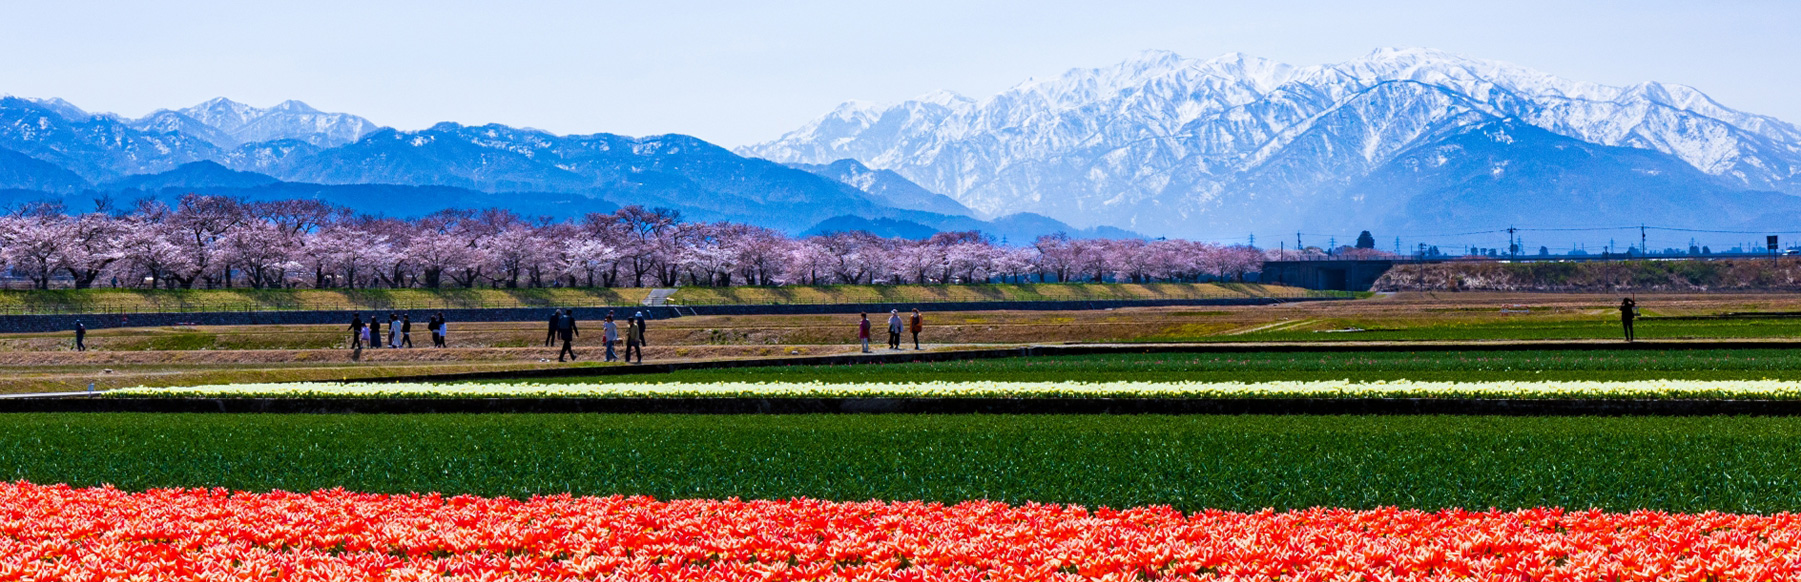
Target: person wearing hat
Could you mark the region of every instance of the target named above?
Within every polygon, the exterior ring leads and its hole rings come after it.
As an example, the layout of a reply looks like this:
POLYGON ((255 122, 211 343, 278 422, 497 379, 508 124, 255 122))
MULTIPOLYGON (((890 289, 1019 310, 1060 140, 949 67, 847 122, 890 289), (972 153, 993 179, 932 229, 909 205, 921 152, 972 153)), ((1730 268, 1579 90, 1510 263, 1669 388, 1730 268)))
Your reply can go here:
POLYGON ((642 316, 642 312, 638 312, 627 322, 625 362, 631 363, 634 351, 637 355, 637 363, 641 364, 643 360, 642 347, 644 343, 644 330, 642 316))
POLYGON ((888 345, 889 349, 897 350, 901 349, 901 335, 903 328, 902 320, 898 313, 898 309, 891 309, 891 313, 888 322, 888 345))
POLYGON ((860 341, 862 353, 870 353, 870 337, 871 324, 866 313, 860 313, 861 319, 858 328, 858 337, 860 341))

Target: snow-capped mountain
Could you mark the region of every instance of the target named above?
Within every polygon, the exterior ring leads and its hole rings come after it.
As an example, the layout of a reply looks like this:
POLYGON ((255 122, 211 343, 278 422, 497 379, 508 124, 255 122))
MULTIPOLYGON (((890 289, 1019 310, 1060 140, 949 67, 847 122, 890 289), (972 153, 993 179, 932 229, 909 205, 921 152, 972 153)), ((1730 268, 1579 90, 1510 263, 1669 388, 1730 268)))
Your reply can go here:
MULTIPOLYGON (((1566 80, 1518 66, 1423 49, 1383 49, 1345 63, 1300 68, 1236 53, 1200 61, 1156 50, 1104 69, 1075 69, 1053 79, 1031 80, 980 101, 941 91, 888 107, 852 101, 776 140, 739 149, 740 153, 787 163, 820 164, 848 158, 894 172, 989 216, 1030 210, 1079 225, 1108 224, 1156 234, 1202 236, 1352 227, 1309 218, 1312 208, 1351 206, 1406 207, 1362 186, 1366 178, 1406 155, 1481 125, 1509 119, 1587 144, 1646 150, 1679 159, 1725 189, 1801 194, 1801 130, 1780 120, 1726 108, 1691 87, 1654 83, 1617 87, 1566 80)), ((1601 147, 1595 155, 1616 156, 1618 151, 1601 147)))
POLYGON ((64 168, 91 182, 103 182, 127 175, 162 172, 186 163, 211 158, 219 154, 218 148, 205 140, 185 133, 149 132, 137 130, 114 116, 88 113, 58 99, 41 101, 4 96, 0 101, 0 147, 64 168))
POLYGON ((162 132, 180 132, 202 138, 222 149, 228 150, 250 143, 292 139, 327 148, 351 143, 379 128, 372 122, 351 114, 321 112, 299 101, 289 100, 268 108, 258 108, 221 97, 190 107, 177 110, 159 110, 129 123, 139 130, 162 132))

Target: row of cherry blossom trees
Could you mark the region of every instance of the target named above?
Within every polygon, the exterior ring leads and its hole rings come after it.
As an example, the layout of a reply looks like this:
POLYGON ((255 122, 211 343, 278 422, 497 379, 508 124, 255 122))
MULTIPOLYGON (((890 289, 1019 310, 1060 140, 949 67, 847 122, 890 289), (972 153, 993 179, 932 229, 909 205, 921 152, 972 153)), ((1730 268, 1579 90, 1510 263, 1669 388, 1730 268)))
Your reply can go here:
POLYGON ((21 208, 0 218, 0 258, 13 276, 38 288, 107 286, 182 289, 199 288, 550 287, 782 285, 1102 281, 1188 281, 1240 278, 1259 269, 1265 254, 1253 248, 1176 240, 1087 240, 1052 234, 1020 247, 998 245, 976 232, 940 233, 926 240, 892 239, 855 231, 796 239, 766 228, 741 224, 686 222, 674 211, 633 206, 576 220, 529 219, 504 210, 447 210, 414 220, 362 216, 318 201, 246 202, 224 197, 188 195, 174 206, 143 200, 130 209, 73 214, 48 204, 21 208))

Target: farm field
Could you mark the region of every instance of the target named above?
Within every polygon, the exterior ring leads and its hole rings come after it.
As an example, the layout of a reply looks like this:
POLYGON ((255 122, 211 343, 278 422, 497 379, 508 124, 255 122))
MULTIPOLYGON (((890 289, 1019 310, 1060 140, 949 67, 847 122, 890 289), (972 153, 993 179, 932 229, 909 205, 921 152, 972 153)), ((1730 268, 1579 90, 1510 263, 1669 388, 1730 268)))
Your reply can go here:
POLYGON ((1720 418, 980 416, 364 415, 171 415, 167 414, 11 414, 0 428, 0 463, 6 479, 85 486, 109 484, 128 490, 169 487, 220 487, 253 491, 343 488, 376 493, 432 492, 526 497, 545 494, 650 495, 658 498, 884 500, 1043 502, 1115 507, 1165 504, 1184 511, 1339 508, 1527 508, 1545 506, 1631 510, 1766 512, 1801 510, 1801 418, 1720 418))
MULTIPOLYGON (((89 352, 74 352, 70 333, 0 333, 0 392, 41 392, 126 387, 311 380, 352 380, 411 375, 593 365, 600 352, 593 339, 602 311, 578 309, 586 335, 577 341, 581 364, 556 364, 554 349, 544 348, 542 323, 455 322, 449 350, 369 350, 353 355, 341 325, 106 327, 99 319, 88 337, 89 352)), ((1081 311, 1009 311, 933 312, 927 305, 924 341, 929 350, 1061 344, 1265 343, 1275 345, 1322 342, 1437 343, 1566 340, 1605 343, 1617 340, 1618 324, 1611 297, 1590 295, 1462 294, 1402 294, 1371 299, 1250 306, 1139 308, 1081 311)), ((1023 364, 1034 370, 1092 371, 1099 378, 1127 379, 1132 374, 1199 380, 1454 379, 1469 371, 1477 379, 1511 378, 1518 371, 1542 372, 1548 379, 1735 379, 1786 378, 1797 366, 1768 354, 1744 354, 1750 361, 1697 361, 1699 355, 1599 354, 1585 351, 1565 359, 1600 358, 1598 363, 1578 364, 1550 355, 1370 355, 1368 364, 1356 358, 1324 358, 1320 363, 1189 359, 1164 370, 1116 362, 1023 364), (1450 357, 1472 360, 1468 365, 1447 363, 1450 357)), ((756 316, 692 316, 653 321, 646 356, 651 363, 854 353, 854 315, 760 315, 756 316)), ((1641 339, 1662 341, 1785 340, 1801 337, 1801 318, 1659 319, 1736 312, 1801 311, 1801 298, 1788 295, 1643 295, 1641 304, 1649 317, 1637 325, 1641 339)), ((1069 376, 1019 375, 1004 363, 975 363, 963 368, 947 363, 907 369, 923 379, 1065 379, 1069 376)), ((731 371, 759 378, 794 380, 816 372, 826 381, 855 372, 818 370, 731 371)), ((704 372, 684 372, 675 378, 709 378, 704 372)))
MULTIPOLYGON (((1051 415, 277 414, 8 413, 0 436, 0 505, 34 542, 0 546, 0 556, 40 568, 203 569, 246 580, 285 568, 471 580, 485 576, 740 579, 750 572, 891 578, 938 572, 1012 572, 1024 579, 1103 577, 1151 579, 1234 574, 1272 580, 1346 572, 1346 564, 1380 560, 1382 571, 1474 577, 1636 579, 1621 572, 1693 572, 1696 579, 1758 579, 1789 568, 1801 527, 1801 417, 1265 416, 1051 415), (629 535, 579 529, 614 522, 658 525, 629 535), (166 527, 148 516, 177 516, 186 529, 166 527), (43 514, 52 505, 92 522, 43 514), (1648 558, 1672 567, 1643 571, 1648 558)), ((1137 353, 950 361, 717 369, 446 384, 354 384, 359 379, 450 372, 499 372, 594 366, 600 350, 585 344, 582 364, 556 364, 540 323, 455 323, 451 349, 346 351, 341 326, 96 328, 87 353, 70 351, 67 334, 0 334, 0 390, 148 386, 112 396, 561 396, 923 395, 988 396, 1642 398, 1801 399, 1801 353, 1781 343, 1801 333, 1801 319, 1696 317, 1728 312, 1801 310, 1789 296, 1646 296, 1640 334, 1682 349, 1615 349, 1612 297, 1403 294, 1352 301, 1204 308, 928 313, 927 351, 1061 344, 1233 349, 1228 353, 1137 353), (1383 351, 1325 351, 1352 340, 1383 351), (1580 349, 1523 349, 1543 339, 1580 349)), ((652 322, 650 363, 853 354, 851 316, 689 316, 652 322)))

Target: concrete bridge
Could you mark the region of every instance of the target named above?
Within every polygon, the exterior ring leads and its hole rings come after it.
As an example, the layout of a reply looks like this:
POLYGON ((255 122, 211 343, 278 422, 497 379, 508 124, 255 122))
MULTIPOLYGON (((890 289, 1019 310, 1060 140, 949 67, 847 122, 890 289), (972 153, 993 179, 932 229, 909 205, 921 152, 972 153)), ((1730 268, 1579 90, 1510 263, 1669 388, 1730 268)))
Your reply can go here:
POLYGON ((1264 263, 1259 282, 1273 283, 1318 290, 1369 291, 1373 286, 1374 282, 1401 260, 1355 260, 1271 261, 1264 263))

